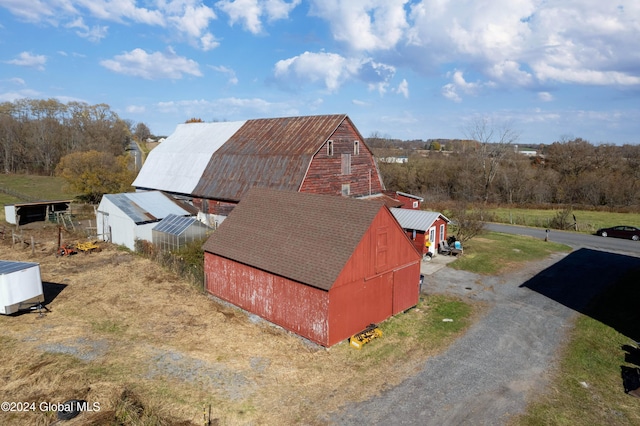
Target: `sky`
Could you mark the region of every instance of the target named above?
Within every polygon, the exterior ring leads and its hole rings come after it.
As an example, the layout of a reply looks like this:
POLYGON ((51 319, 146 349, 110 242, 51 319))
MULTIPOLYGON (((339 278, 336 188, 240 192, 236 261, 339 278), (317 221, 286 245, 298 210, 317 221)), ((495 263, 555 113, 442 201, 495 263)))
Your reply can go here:
POLYGON ((492 128, 513 130, 520 144, 547 144, 579 137, 595 144, 640 144, 640 0, 631 0, 193 0, 0 0, 0 102, 13 102, 22 98, 106 104, 123 119, 146 124, 154 135, 170 135, 179 124, 196 117, 208 122, 323 114, 347 114, 364 138, 374 136, 406 140, 468 137, 476 123, 487 122, 492 128))

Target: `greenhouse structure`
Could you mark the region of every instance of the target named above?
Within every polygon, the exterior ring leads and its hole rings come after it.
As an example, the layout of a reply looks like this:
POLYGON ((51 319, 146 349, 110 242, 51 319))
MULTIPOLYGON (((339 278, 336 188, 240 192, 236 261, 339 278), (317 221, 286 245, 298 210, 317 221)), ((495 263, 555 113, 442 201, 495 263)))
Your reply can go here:
POLYGON ((213 229, 201 222, 196 217, 190 216, 179 216, 174 214, 170 214, 160 221, 152 230, 152 243, 162 251, 173 251, 181 248, 193 241, 205 239, 213 229))

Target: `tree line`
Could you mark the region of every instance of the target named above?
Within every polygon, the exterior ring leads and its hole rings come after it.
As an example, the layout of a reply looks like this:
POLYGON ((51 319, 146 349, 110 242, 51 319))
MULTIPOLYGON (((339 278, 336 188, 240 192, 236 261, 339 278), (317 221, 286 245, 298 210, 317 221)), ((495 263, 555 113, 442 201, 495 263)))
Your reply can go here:
POLYGON ((377 158, 387 158, 402 154, 409 159, 406 163, 384 162, 379 160, 379 167, 387 189, 406 192, 421 196, 430 202, 445 201, 526 205, 564 205, 631 210, 640 210, 640 145, 625 145, 593 144, 580 138, 557 141, 551 144, 537 147, 536 156, 527 156, 517 152, 513 137, 492 142, 478 138, 450 143, 450 151, 415 149, 406 149, 399 143, 383 145, 379 140, 372 141, 377 158))
POLYGON ((62 158, 70 153, 94 150, 116 156, 122 155, 131 137, 130 123, 122 119, 105 104, 90 105, 80 102, 70 102, 65 104, 53 99, 41 100, 21 99, 16 101, 0 103, 0 170, 5 173, 26 173, 44 175, 53 175, 57 166, 62 158))

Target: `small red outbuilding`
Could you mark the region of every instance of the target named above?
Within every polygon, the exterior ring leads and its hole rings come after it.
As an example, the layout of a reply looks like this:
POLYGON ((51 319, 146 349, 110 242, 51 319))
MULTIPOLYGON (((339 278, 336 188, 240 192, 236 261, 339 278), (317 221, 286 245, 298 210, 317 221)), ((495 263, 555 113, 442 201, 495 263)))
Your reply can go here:
POLYGON ((370 323, 378 323, 417 304, 419 296, 420 255, 384 203, 343 197, 255 188, 250 190, 203 246, 205 253, 205 288, 212 294, 323 346, 331 346, 366 328, 370 323))

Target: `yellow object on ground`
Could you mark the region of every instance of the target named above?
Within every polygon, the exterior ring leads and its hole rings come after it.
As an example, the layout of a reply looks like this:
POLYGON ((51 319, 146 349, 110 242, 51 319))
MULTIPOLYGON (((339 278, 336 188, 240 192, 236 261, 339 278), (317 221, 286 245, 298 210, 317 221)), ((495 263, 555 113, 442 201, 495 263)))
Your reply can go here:
POLYGON ((350 345, 355 348, 361 349, 363 345, 374 339, 382 336, 382 332, 375 324, 371 324, 371 325, 361 332, 356 334, 350 338, 350 345))

